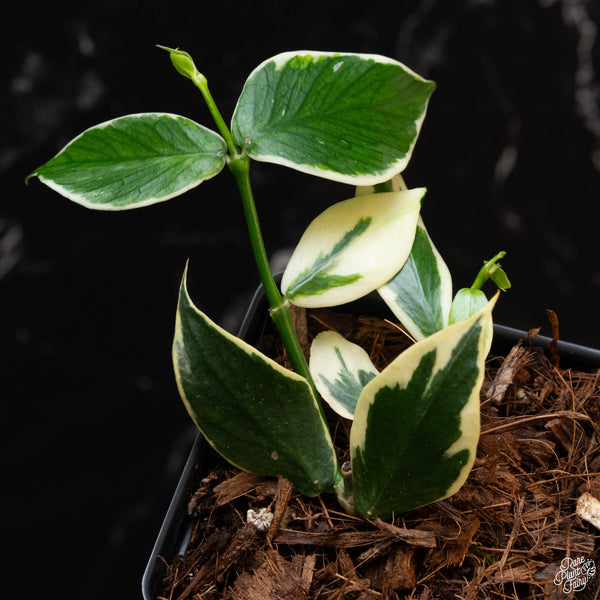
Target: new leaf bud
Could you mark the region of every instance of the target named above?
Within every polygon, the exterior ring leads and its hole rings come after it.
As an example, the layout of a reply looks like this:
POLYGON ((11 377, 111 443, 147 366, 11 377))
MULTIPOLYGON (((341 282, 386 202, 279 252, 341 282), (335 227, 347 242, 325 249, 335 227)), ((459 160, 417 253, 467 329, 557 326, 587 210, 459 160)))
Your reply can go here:
POLYGON ((190 54, 184 51, 173 49, 159 45, 158 47, 169 52, 171 61, 176 70, 185 77, 193 81, 199 77, 203 77, 198 71, 190 54))
POLYGON ((472 316, 487 304, 487 298, 483 291, 471 288, 463 288, 458 291, 452 303, 449 316, 449 325, 462 321, 472 316))

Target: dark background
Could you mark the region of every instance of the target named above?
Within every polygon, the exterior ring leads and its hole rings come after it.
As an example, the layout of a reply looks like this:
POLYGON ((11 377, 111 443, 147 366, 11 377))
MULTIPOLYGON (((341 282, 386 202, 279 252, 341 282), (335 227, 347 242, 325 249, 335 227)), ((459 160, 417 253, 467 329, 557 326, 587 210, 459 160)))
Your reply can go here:
MULTIPOLYGON (((476 0, 403 2, 313 1, 204 2, 61 1, 35 6, 11 0, 4 4, 2 66, 0 248, 0 386, 2 418, 2 591, 15 585, 25 599, 49 594, 81 600, 140 598, 139 581, 193 435, 171 375, 170 348, 178 284, 185 261, 191 258, 191 290, 197 305, 234 331, 257 278, 246 240, 239 201, 227 171, 179 199, 145 209, 119 213, 93 212, 71 203, 34 180, 26 188, 23 178, 88 126, 128 113, 150 111, 176 112, 211 126, 199 92, 175 72, 157 43, 188 50, 202 70, 224 115, 230 116, 246 76, 263 60, 281 51, 303 49, 380 53, 399 60, 438 85, 405 178, 409 186, 428 186, 423 212, 429 231, 453 272, 456 288, 471 284, 481 262, 503 249, 509 253, 502 263, 514 284, 496 308, 496 321, 524 329, 540 326, 549 335, 546 307, 558 313, 562 339, 598 347, 600 272, 597 255, 597 204, 600 190, 600 95, 599 3, 582 0, 476 0)), ((272 166, 256 165, 252 175, 269 254, 292 247, 309 221, 328 205, 347 196, 349 188, 272 166)))

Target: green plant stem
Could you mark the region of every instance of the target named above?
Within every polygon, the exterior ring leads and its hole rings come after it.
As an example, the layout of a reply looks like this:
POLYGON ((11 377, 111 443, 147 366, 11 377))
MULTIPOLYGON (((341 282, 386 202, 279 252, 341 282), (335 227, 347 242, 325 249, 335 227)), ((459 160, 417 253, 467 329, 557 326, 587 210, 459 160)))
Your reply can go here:
POLYGON ((333 490, 337 497, 340 504, 349 515, 355 515, 353 494, 354 490, 351 466, 351 462, 349 461, 343 463, 338 471, 338 475, 333 487, 333 490))
MULTIPOLYGON (((249 174, 250 158, 244 155, 230 160, 228 165, 236 180, 240 191, 251 244, 257 266, 265 291, 270 309, 271 317, 278 330, 291 363, 296 372, 307 379, 312 388, 316 398, 319 397, 292 322, 290 306, 283 298, 277 286, 270 268, 264 244, 252 191, 249 174)), ((324 414, 322 408, 319 403, 320 411, 324 414)))
POLYGON ((240 156, 240 150, 234 141, 230 131, 225 122, 209 90, 206 77, 197 71, 191 78, 192 81, 201 92, 215 123, 226 143, 231 157, 234 159, 240 156))

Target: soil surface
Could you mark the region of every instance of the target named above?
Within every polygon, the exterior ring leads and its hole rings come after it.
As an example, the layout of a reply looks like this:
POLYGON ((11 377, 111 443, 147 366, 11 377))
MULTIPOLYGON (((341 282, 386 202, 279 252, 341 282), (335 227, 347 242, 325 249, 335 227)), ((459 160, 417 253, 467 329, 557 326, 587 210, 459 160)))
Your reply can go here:
MULTIPOLYGON (((390 599, 543 599, 575 598, 579 600, 598 599, 600 574, 593 574, 600 558, 600 518, 597 512, 595 526, 583 504, 600 500, 600 372, 590 373, 561 368, 559 356, 548 358, 524 339, 504 357, 490 356, 481 396, 481 435, 476 461, 467 483, 453 497, 397 517, 392 523, 370 522, 344 514, 332 497, 309 498, 298 495, 286 479, 275 480, 241 472, 223 464, 209 472, 190 501, 188 510, 199 518, 188 551, 168 566, 159 600, 227 600, 390 599), (265 530, 246 516, 249 510, 271 512, 273 521, 265 530)), ((380 367, 410 342, 395 324, 363 317, 351 324, 326 310, 308 316, 307 328, 310 336, 323 328, 334 328, 369 350, 373 361, 380 367)), ((347 448, 348 422, 332 423, 338 448, 347 448)))

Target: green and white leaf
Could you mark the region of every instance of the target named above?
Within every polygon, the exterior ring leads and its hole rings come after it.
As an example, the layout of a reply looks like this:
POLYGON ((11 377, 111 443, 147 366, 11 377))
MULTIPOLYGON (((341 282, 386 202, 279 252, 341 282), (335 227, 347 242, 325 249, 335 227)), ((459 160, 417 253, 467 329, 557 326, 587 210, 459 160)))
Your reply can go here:
POLYGON ((403 267, 394 277, 377 291, 395 315, 417 341, 426 338, 447 326, 452 298, 452 281, 449 269, 434 245, 420 217, 411 252, 403 267))
POLYGON ((283 476, 292 482, 302 494, 314 496, 333 484, 337 470, 337 462, 331 438, 311 388, 306 379, 284 368, 249 345, 219 327, 193 305, 187 293, 185 274, 180 292, 173 349, 173 358, 178 388, 188 412, 208 442, 231 463, 245 470, 267 476, 283 476))
MULTIPOLYGON (((417 341, 423 339, 447 326, 452 296, 452 282, 449 269, 433 243, 420 216, 411 253, 401 270, 388 282, 378 290, 383 299, 400 321, 417 341)), ((356 195, 405 190, 406 186, 401 175, 397 174, 392 179, 375 186, 360 186, 356 188, 356 195)))
POLYGON ((303 172, 354 185, 369 185, 383 181, 403 170, 409 161, 424 118, 429 98, 435 87, 434 82, 425 80, 397 61, 379 55, 300 51, 279 54, 265 61, 254 70, 246 81, 232 120, 232 133, 235 140, 253 159, 287 166, 303 172))
POLYGON ((32 173, 29 177, 36 176, 44 183, 67 198, 89 208, 108 210, 122 210, 150 205, 180 195, 221 171, 226 161, 226 143, 220 135, 184 117, 165 113, 143 113, 130 115, 108 121, 85 131, 73 140, 52 159, 32 173))
POLYGON ((467 320, 446 328, 408 348, 364 388, 357 405, 350 437, 355 508, 358 513, 368 518, 379 517, 385 519, 447 497, 455 493, 465 482, 473 464, 480 431, 480 412, 479 395, 493 331, 491 313, 497 295, 481 311, 467 320))
POLYGON ((363 387, 379 373, 372 363, 366 351, 356 344, 352 343, 336 332, 332 331, 325 331, 318 334, 311 344, 309 368, 318 391, 331 408, 341 416, 348 419, 353 419, 355 407, 363 387))
POLYGON ((407 259, 413 243, 422 198, 426 190, 419 188, 413 190, 360 196, 334 204, 323 212, 310 224, 293 253, 282 278, 282 289, 287 299, 300 306, 307 307, 335 306, 360 298, 384 284, 395 275, 407 259))

